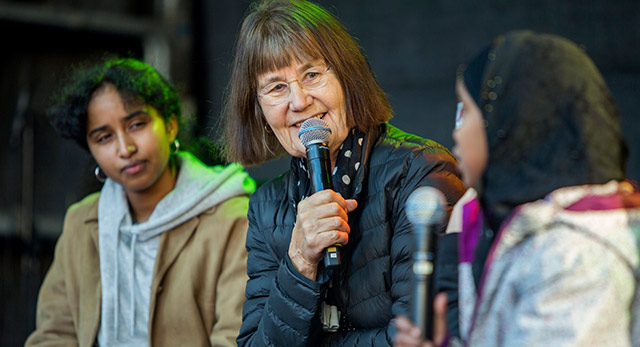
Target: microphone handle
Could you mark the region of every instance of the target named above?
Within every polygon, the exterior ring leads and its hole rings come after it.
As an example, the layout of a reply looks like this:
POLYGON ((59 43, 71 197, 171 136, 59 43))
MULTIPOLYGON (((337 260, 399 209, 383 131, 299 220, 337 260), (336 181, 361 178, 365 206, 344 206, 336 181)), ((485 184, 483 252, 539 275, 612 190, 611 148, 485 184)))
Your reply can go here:
MULTIPOLYGON (((306 154, 312 189, 313 194, 326 189, 333 189, 332 178, 331 180, 330 155, 329 148, 326 143, 315 143, 307 146, 306 154)), ((334 268, 341 265, 341 259, 340 255, 342 245, 336 243, 335 245, 328 247, 324 250, 324 263, 326 268, 334 268)))
POLYGON ((417 245, 418 249, 414 254, 414 263, 413 268, 415 284, 414 289, 413 320, 415 324, 421 329, 421 338, 431 339, 433 326, 433 304, 432 283, 431 278, 433 273, 434 267, 433 234, 426 225, 415 227, 423 230, 416 230, 417 245))

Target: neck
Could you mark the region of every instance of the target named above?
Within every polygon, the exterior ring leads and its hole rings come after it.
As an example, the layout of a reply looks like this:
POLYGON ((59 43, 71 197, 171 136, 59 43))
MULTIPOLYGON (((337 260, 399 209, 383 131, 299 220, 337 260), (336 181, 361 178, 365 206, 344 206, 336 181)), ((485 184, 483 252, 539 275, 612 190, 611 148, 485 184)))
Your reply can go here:
POLYGON ((338 149, 334 149, 336 150, 330 150, 330 154, 329 152, 330 158, 330 167, 332 173, 335 167, 340 150, 338 149))
POLYGON ((132 214, 137 222, 143 222, 149 219, 150 216, 158 203, 175 187, 176 177, 176 170, 174 165, 169 164, 166 169, 152 186, 142 191, 125 191, 129 202, 132 214))

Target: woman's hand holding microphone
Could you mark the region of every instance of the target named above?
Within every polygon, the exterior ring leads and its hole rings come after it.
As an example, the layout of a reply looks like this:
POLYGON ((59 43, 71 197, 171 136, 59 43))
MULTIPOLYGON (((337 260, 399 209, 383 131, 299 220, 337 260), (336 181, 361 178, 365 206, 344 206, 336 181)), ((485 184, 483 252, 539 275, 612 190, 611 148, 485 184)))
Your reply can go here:
POLYGON ((348 224, 348 213, 354 211, 357 207, 357 201, 352 199, 344 199, 341 195, 330 189, 324 189, 299 202, 297 209, 297 215, 288 252, 289 257, 294 267, 303 275, 312 280, 316 280, 318 263, 322 261, 324 249, 335 244, 348 244, 350 228, 348 224))

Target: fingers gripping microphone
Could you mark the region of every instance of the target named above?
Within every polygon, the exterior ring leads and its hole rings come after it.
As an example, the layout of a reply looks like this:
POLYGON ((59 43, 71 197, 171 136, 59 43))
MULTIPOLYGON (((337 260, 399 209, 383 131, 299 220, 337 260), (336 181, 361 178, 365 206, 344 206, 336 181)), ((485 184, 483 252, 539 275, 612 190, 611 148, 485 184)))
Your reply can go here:
POLYGON ((416 189, 407 199, 405 211, 408 218, 413 226, 416 239, 416 250, 413 257, 414 262, 413 268, 415 283, 413 300, 413 320, 416 325, 421 328, 423 338, 432 338, 433 296, 431 292, 431 278, 434 267, 434 253, 433 246, 434 228, 441 223, 445 215, 444 207, 445 199, 442 193, 436 188, 425 186, 416 189))
MULTIPOLYGON (((315 118, 305 120, 300 128, 299 137, 306 150, 307 166, 309 171, 312 189, 312 194, 326 189, 333 189, 332 179, 330 173, 330 153, 328 145, 331 130, 323 120, 315 118)), ((336 244, 325 249, 324 263, 326 268, 331 268, 339 266, 341 262, 340 254, 341 244, 336 244)))

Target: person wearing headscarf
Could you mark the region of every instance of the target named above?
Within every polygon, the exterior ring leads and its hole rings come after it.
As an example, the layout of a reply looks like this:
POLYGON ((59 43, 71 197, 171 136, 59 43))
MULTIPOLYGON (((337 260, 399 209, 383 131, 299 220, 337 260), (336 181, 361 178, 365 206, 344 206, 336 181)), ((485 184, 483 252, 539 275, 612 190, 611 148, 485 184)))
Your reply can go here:
MULTIPOLYGON (((413 236, 405 211, 406 199, 417 188, 424 185, 439 188, 446 196, 445 216, 465 190, 455 167, 455 160, 447 149, 433 141, 403 132, 387 123, 393 112, 359 47, 338 21, 324 9, 310 2, 293 0, 270 0, 254 3, 243 22, 238 38, 225 112, 225 137, 228 159, 246 164, 258 164, 287 152, 292 157, 289 171, 262 185, 250 200, 248 241, 248 279, 242 326, 237 341, 239 346, 304 346, 308 345, 365 346, 391 345, 395 330, 390 322, 393 316, 407 311, 411 293, 413 236), (322 119, 329 127, 330 173, 334 188, 312 193, 305 158, 305 148, 298 137, 302 122, 312 118, 322 119), (328 270, 323 263, 323 248, 342 243, 342 266, 328 270)), ((448 246, 440 239, 440 249, 453 260, 451 269, 438 271, 435 290, 446 290, 446 278, 455 286, 456 272, 455 241, 448 246)), ((446 221, 439 226, 438 233, 444 231, 446 221)))
MULTIPOLYGON (((593 345, 640 346, 640 193, 636 184, 625 179, 627 148, 621 133, 618 109, 599 71, 583 50, 568 40, 557 36, 526 31, 514 31, 498 37, 462 70, 455 86, 460 105, 453 137, 464 181, 476 190, 477 199, 461 199, 458 218, 463 219, 459 242, 459 295, 460 333, 463 341, 470 346, 574 346, 593 345)), ((416 338, 416 328, 403 318, 398 324, 397 346, 427 345, 416 338)))
POLYGON ((35 329, 26 342, 26 346, 178 346, 232 346, 241 324, 241 311, 246 280, 246 252, 244 245, 248 223, 246 218, 249 196, 255 189, 255 183, 238 163, 208 167, 188 151, 180 151, 177 139, 180 114, 180 101, 172 85, 151 66, 132 58, 113 58, 101 63, 77 68, 57 95, 49 112, 53 126, 64 137, 72 139, 89 152, 97 164, 95 175, 103 184, 101 191, 91 194, 68 209, 52 263, 39 292, 35 329))

